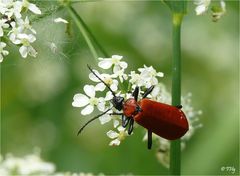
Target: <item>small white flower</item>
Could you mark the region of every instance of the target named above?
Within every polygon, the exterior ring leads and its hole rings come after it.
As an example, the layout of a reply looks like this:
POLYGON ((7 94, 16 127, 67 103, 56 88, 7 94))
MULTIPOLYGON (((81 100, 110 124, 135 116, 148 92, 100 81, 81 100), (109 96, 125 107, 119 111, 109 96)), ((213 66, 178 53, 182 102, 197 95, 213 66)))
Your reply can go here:
POLYGON ((113 74, 115 76, 113 77, 118 77, 121 83, 125 80, 129 79, 128 78, 127 74, 124 73, 124 71, 126 70, 122 69, 118 71, 113 74))
POLYGON ((17 21, 19 26, 19 31, 29 30, 34 34, 36 34, 36 32, 32 27, 30 24, 30 22, 27 16, 25 19, 26 20, 21 19, 17 19, 19 20, 17 21))
POLYGON ((126 137, 127 136, 128 136, 127 132, 125 130, 125 128, 124 128, 121 126, 117 128, 119 132, 114 132, 116 131, 111 130, 107 132, 107 136, 112 139, 114 139, 108 144, 111 146, 115 146, 120 145, 121 141, 123 141, 126 137))
POLYGON ((8 34, 10 40, 15 44, 15 43, 19 43, 19 39, 17 39, 18 34, 20 34, 22 32, 19 27, 18 28, 16 22, 11 22, 10 24, 12 29, 8 34))
POLYGON ((85 91, 86 95, 80 93, 75 95, 74 94, 72 105, 74 107, 85 107, 81 112, 82 115, 87 115, 92 113, 94 109, 94 106, 98 106, 97 107, 100 111, 104 111, 105 107, 105 103, 104 98, 96 98, 95 95, 95 87, 91 85, 85 85, 84 88, 84 93, 85 91))
POLYGON ((19 49, 19 51, 22 57, 25 58, 26 58, 28 54, 31 56, 36 57, 37 53, 35 49, 31 46, 31 42, 32 43, 36 40, 35 36, 31 35, 33 34, 26 35, 28 34, 18 34, 17 36, 18 40, 17 38, 14 42, 14 44, 22 44, 22 45, 19 49))
POLYGON ((211 2, 211 0, 195 0, 195 3, 197 6, 195 9, 197 15, 201 15, 207 11, 209 6, 211 2))
POLYGON ((144 83, 144 81, 141 77, 139 73, 138 75, 135 71, 131 71, 129 75, 130 78, 129 82, 133 84, 133 85, 136 84, 134 85, 141 87, 144 83))
MULTIPOLYGON (((2 14, 6 16, 8 19, 9 21, 13 16, 14 14, 14 17, 19 18, 21 18, 22 14, 21 16, 22 5, 20 1, 17 1, 7 0, 7 3, 6 1, 2 3, 6 4, 5 5, 5 10, 3 10, 3 13, 2 14)), ((4 7, 2 8, 4 9, 4 7)))
POLYGON ((156 71, 152 66, 148 67, 145 65, 144 64, 144 68, 140 68, 138 69, 140 73, 140 77, 144 83, 144 86, 147 88, 151 87, 150 86, 158 84, 158 80, 157 77, 162 77, 165 75, 161 72, 156 72, 156 71))
POLYGON ((8 21, 5 19, 0 19, 0 37, 2 37, 4 33, 3 30, 3 28, 8 28, 9 26, 9 24, 5 23, 8 21))
POLYGON ((114 55, 110 58, 99 58, 100 62, 99 61, 98 66, 104 69, 108 69, 112 67, 113 65, 113 73, 115 73, 122 69, 126 69, 128 65, 126 62, 120 60, 124 57, 118 55, 114 55))
POLYGON ((6 47, 6 43, 2 42, 0 42, 0 62, 2 62, 4 58, 4 56, 8 55, 10 53, 6 50, 3 49, 6 47))
POLYGON ((54 22, 57 23, 63 23, 67 24, 68 22, 68 21, 64 19, 59 17, 59 18, 54 19, 54 22))
POLYGON ((214 7, 216 6, 212 7, 211 12, 212 10, 212 18, 214 22, 218 21, 226 12, 226 5, 224 1, 222 0, 220 2, 220 7, 214 7))
MULTIPOLYGON (((118 81, 115 79, 113 79, 117 77, 115 75, 103 74, 99 74, 98 71, 94 70, 95 74, 96 74, 108 85, 109 85, 112 90, 115 91, 118 89, 118 81)), ((92 81, 99 83, 95 86, 95 90, 98 91, 104 91, 106 87, 104 83, 102 83, 92 72, 91 74, 90 72, 89 77, 92 81)))
POLYGON ((20 3, 22 3, 22 7, 26 7, 25 8, 30 10, 32 12, 39 15, 40 13, 41 15, 41 11, 35 4, 31 3, 30 3, 26 0, 24 0, 20 3))

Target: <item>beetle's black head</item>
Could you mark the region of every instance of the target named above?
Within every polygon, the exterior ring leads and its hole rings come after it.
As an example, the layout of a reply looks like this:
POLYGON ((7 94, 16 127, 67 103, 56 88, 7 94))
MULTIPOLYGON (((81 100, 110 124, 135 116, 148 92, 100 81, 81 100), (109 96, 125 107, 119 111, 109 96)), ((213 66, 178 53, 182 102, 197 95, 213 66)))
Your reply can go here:
POLYGON ((120 96, 114 96, 112 100, 111 101, 111 102, 116 109, 119 110, 119 111, 123 109, 123 104, 124 98, 120 96))

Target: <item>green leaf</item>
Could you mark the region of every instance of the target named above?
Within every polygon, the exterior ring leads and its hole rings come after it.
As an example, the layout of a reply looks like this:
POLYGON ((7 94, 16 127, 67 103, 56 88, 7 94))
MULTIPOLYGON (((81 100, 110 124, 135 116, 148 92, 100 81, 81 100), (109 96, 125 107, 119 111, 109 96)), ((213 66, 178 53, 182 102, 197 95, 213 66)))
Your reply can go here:
POLYGON ((163 0, 163 3, 164 1, 169 8, 170 8, 173 13, 177 13, 186 14, 187 12, 187 0, 163 0))

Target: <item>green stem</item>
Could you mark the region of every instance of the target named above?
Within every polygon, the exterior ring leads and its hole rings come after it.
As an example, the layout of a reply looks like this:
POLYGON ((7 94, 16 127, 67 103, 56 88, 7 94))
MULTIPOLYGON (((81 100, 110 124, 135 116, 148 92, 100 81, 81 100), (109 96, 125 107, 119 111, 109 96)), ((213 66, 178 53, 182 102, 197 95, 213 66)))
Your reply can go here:
MULTIPOLYGON (((172 105, 174 106, 181 105, 181 26, 183 15, 182 13, 173 13, 173 40, 172 39, 173 45, 173 54, 172 75, 172 105)), ((175 175, 180 175, 181 171, 181 140, 179 139, 177 140, 171 141, 170 154, 170 174, 175 175)))
POLYGON ((93 44, 89 36, 88 37, 88 33, 87 31, 84 27, 83 20, 81 18, 74 9, 73 7, 69 6, 67 8, 68 10, 70 15, 75 22, 77 26, 81 32, 91 52, 94 58, 97 59, 98 57, 98 55, 96 49, 95 49, 93 44))
POLYGON ((105 57, 109 57, 109 55, 108 54, 102 46, 95 37, 92 32, 88 27, 81 17, 79 15, 79 19, 80 19, 83 26, 87 32, 89 36, 96 45, 100 51, 101 51, 104 56, 105 57))

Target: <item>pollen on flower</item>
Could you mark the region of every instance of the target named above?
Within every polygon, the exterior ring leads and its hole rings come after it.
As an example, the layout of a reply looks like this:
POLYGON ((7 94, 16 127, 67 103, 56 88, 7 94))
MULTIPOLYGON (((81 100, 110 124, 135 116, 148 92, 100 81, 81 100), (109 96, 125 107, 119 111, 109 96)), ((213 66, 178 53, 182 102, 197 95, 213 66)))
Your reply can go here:
POLYGON ((125 140, 126 136, 128 136, 128 135, 125 130, 126 129, 121 126, 120 126, 117 128, 118 132, 111 130, 107 132, 107 136, 112 139, 114 139, 108 144, 111 146, 116 146, 120 145, 121 141, 125 140))
POLYGON ((127 135, 128 134, 124 131, 120 131, 119 134, 118 139, 121 141, 125 139, 127 135))
POLYGON ((99 101, 98 98, 92 97, 91 99, 90 97, 89 103, 90 101, 90 105, 98 105, 99 101))
POLYGON ((112 78, 108 77, 105 77, 104 82, 109 85, 111 85, 113 82, 112 78))

